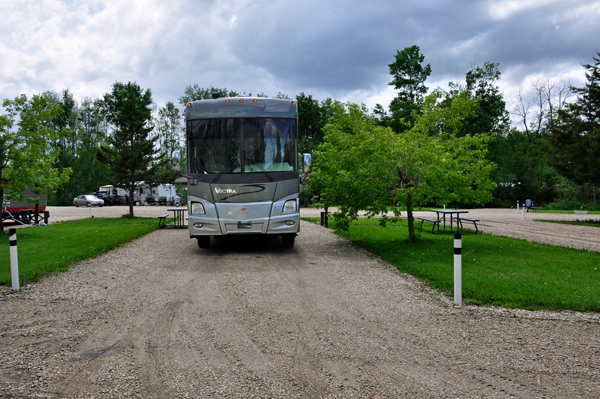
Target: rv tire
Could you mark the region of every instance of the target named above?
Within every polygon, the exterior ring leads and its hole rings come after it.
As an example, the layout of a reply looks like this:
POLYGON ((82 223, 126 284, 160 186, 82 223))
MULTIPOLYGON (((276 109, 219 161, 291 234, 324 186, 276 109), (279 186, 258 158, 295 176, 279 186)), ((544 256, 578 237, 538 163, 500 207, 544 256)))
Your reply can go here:
POLYGON ((197 237, 198 247, 201 248, 209 248, 210 246, 210 236, 199 236, 197 237))
POLYGON ((282 234, 281 239, 282 237, 282 246, 286 248, 290 248, 294 246, 296 234, 282 234))

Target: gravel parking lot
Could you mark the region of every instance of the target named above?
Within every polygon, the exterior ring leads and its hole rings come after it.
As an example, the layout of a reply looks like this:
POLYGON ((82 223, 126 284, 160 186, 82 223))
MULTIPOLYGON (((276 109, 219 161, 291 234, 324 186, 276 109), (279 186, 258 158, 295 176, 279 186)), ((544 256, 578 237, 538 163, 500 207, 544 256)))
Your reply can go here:
MULTIPOLYGON (((396 398, 401 397, 454 398, 554 397, 567 398, 600 398, 600 317, 596 314, 567 312, 535 312, 455 305, 450 300, 321 227, 303 222, 294 249, 284 249, 274 239, 225 240, 206 250, 200 250, 185 230, 160 230, 102 256, 78 264, 68 272, 50 276, 15 293, 5 286, 0 289, 0 397, 65 398, 396 398)), ((599 250, 598 230, 533 222, 532 218, 583 218, 579 215, 527 215, 524 222, 515 210, 472 210, 468 216, 481 219, 481 230, 487 233, 508 235, 540 242, 599 250)), ((88 208, 50 207, 51 221, 90 217, 88 208)), ((136 215, 154 217, 166 213, 166 207, 135 207, 136 215)), ((93 217, 121 215, 126 207, 92 208, 93 217)), ((318 210, 303 210, 303 216, 318 216, 318 210)))

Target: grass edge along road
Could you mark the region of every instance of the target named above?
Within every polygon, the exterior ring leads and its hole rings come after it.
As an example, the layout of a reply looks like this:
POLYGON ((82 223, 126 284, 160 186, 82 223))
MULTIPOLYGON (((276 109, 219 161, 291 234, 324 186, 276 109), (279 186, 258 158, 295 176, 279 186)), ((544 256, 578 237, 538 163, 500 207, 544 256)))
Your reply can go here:
MULTIPOLYGON (((57 271, 67 271, 70 266, 83 260, 96 257, 115 248, 132 241, 158 229, 156 218, 123 218, 93 218, 55 223, 47 226, 22 228, 16 230, 17 240, 19 272, 19 279, 21 285, 36 281, 44 275, 53 273, 57 271)), ((11 274, 8 227, 4 235, 0 236, 0 284, 11 286, 11 274)))
MULTIPOLYGON (((541 209, 537 210, 533 210, 529 213, 538 214, 575 214, 575 211, 571 210, 552 210, 541 209)), ((587 214, 594 215, 600 214, 600 211, 587 211, 586 210, 587 214)))
POLYGON ((588 219, 590 220, 582 220, 568 221, 554 220, 534 219, 534 221, 541 222, 572 225, 579 226, 583 226, 600 228, 600 220, 588 219))
MULTIPOLYGON (((465 304, 498 306, 531 310, 563 310, 600 312, 600 253, 528 242, 524 240, 478 233, 463 228, 462 243, 462 297, 465 304)), ((409 243, 406 221, 381 227, 376 219, 362 218, 352 222, 348 232, 337 230, 331 218, 329 225, 337 234, 366 249, 397 268, 416 277, 449 296, 453 296, 453 233, 441 230, 432 234, 424 225, 418 243, 409 243)), ((308 222, 319 223, 319 218, 302 218, 308 222)))

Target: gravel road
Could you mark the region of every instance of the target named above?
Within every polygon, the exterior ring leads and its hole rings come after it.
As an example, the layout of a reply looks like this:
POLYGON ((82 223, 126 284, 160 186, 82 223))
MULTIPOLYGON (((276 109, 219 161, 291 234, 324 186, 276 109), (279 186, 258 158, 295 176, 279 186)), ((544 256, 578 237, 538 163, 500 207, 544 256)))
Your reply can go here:
MULTIPOLYGON (((277 239, 223 240, 209 250, 200 250, 185 230, 160 230, 102 256, 79 264, 68 272, 50 276, 15 293, 6 287, 0 287, 0 397, 55 398, 384 398, 502 398, 507 397, 600 398, 600 314, 564 312, 554 313, 453 305, 451 301, 321 227, 303 222, 294 249, 282 249, 277 239)), ((531 240, 577 241, 578 231, 522 219, 515 211, 476 210, 468 215, 482 219, 481 229, 492 234, 521 232, 531 240), (551 230, 546 238, 538 230, 551 230)), ((51 221, 90 216, 88 208, 50 208, 51 221)), ((117 216, 125 207, 92 208, 94 216, 117 216)), ((167 212, 161 207, 136 207, 136 215, 152 216, 167 212)), ((598 245, 594 228, 585 228, 590 245, 598 245)))

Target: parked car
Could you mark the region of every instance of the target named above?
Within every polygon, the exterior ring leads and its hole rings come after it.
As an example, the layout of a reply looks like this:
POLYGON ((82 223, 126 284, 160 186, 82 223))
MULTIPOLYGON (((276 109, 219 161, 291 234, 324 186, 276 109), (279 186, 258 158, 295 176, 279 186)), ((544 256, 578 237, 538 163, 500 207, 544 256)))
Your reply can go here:
POLYGON ((111 205, 124 205, 128 204, 128 198, 123 196, 115 195, 112 197, 111 198, 111 205))
POLYGON ((109 196, 109 193, 101 191, 100 191, 93 194, 104 201, 104 205, 111 205, 111 196, 109 196))
POLYGON ((83 206, 97 206, 102 207, 104 204, 104 200, 103 200, 99 198, 94 195, 81 195, 75 198, 74 197, 73 203, 76 207, 83 206))

